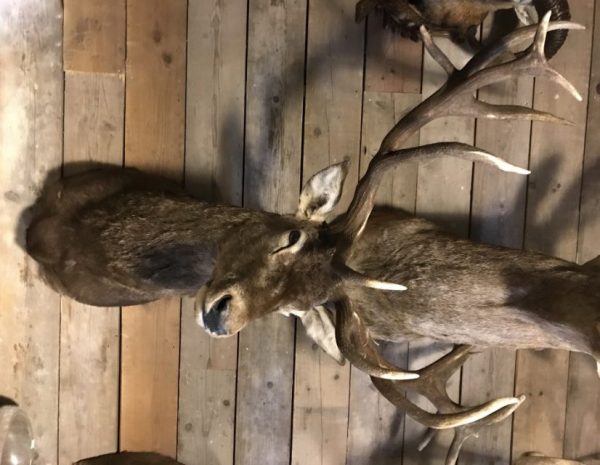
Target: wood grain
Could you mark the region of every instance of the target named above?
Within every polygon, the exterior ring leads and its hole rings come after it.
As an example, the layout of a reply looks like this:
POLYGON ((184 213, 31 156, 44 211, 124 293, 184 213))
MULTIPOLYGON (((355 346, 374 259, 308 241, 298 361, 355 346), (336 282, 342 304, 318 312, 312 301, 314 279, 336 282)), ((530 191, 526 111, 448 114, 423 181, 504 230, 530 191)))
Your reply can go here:
MULTIPOLYGON (((63 296, 61 310, 60 367, 59 464, 67 465, 83 458, 116 451, 118 439, 119 356, 120 312, 118 308, 96 308, 80 304, 63 296)), ((124 103, 124 76, 67 72, 65 78, 64 175, 70 175, 88 168, 84 162, 99 162, 120 165, 123 159, 124 103)))
MULTIPOLYGON (((525 240, 525 247, 573 261, 576 257, 579 219, 578 215, 585 132, 586 108, 553 83, 538 79, 535 84, 534 108, 554 112, 574 122, 572 127, 533 123, 530 162, 531 175, 529 180, 525 240)), ((513 429, 513 456, 517 457, 523 452, 535 450, 550 456, 562 456, 565 433, 565 415, 569 358, 569 353, 556 351, 533 352, 519 351, 517 361, 516 392, 528 395, 528 401, 515 413, 513 429)), ((570 4, 573 20, 586 25, 587 31, 570 34, 567 43, 552 61, 552 65, 576 86, 583 96, 587 94, 592 39, 590 29, 593 19, 593 1, 588 0, 570 4)))
POLYGON ((39 457, 35 464, 56 464, 57 457, 59 321, 60 297, 37 278, 37 266, 24 252, 25 232, 31 216, 27 209, 34 201, 51 171, 51 178, 55 180, 62 156, 62 113, 63 84, 61 39, 62 35, 61 5, 58 1, 18 0, 0 2, 0 61, 2 65, 0 80, 0 184, 2 191, 0 198, 0 309, 0 350, 3 362, 0 366, 0 394, 17 402, 31 418, 39 457))
MULTIPOLYGON (((584 165, 581 200, 577 257, 578 263, 584 263, 600 255, 600 245, 598 241, 600 234, 600 164, 600 89, 600 6, 596 1, 592 48, 591 69, 588 96, 587 121, 584 157, 584 165)), ((568 458, 581 458, 600 453, 600 384, 593 359, 585 355, 572 353, 570 357, 569 378, 567 389, 567 405, 564 450, 564 456, 568 458)))
POLYGON ((388 29, 383 27, 383 20, 381 15, 371 14, 368 19, 367 32, 367 57, 365 75, 365 90, 369 92, 416 93, 421 93, 421 82, 423 51, 422 44, 401 37, 399 33, 394 33, 388 29))
MULTIPOLYGON (((125 164, 166 175, 174 179, 181 179, 183 173, 185 100, 185 62, 187 2, 183 0, 169 2, 138 0, 130 0, 127 4, 127 52, 126 77, 125 164)), ((146 305, 125 308, 122 315, 122 364, 120 449, 125 450, 138 450, 159 452, 174 457, 176 453, 180 317, 180 299, 169 299, 146 305)))
MULTIPOLYGON (((299 0, 253 0, 249 5, 246 99, 244 206, 280 212, 292 212, 296 208, 300 183, 304 62, 305 48, 306 4, 299 0)), ((275 314, 254 322, 240 333, 239 344, 235 458, 238 465, 273 464, 290 464, 291 419, 293 388, 294 331, 293 322, 275 314)))
MULTIPOLYGON (((395 465, 402 462, 404 431, 404 413, 398 409, 380 394, 373 385, 369 376, 355 368, 351 368, 351 388, 349 410, 347 465, 377 464, 382 465, 395 465)), ((381 344, 380 347, 385 357, 399 367, 406 368, 408 364, 407 344, 381 344)))
MULTIPOLYGON (((347 159, 351 161, 350 169, 337 212, 343 211, 349 204, 358 178, 361 114, 361 99, 363 79, 364 29, 353 22, 354 0, 344 0, 333 6, 330 2, 322 1, 309 4, 304 134, 303 183, 316 172, 334 163, 347 159)), ((292 465, 310 465, 317 463, 324 465, 345 465, 348 417, 349 365, 341 367, 314 344, 306 335, 302 325, 297 322, 292 447, 292 465)))
MULTIPOLYGON (((241 205, 243 184, 243 151, 246 36, 246 1, 193 0, 188 3, 188 26, 186 114, 186 148, 185 189, 203 199, 241 205)), ((195 322, 193 299, 184 299, 182 310, 181 353, 178 428, 178 458, 187 465, 232 465, 234 460, 234 448, 237 348, 237 338, 217 339, 209 337, 195 322)))
POLYGON ((64 69, 71 71, 81 71, 105 73, 120 73, 124 72, 125 56, 125 32, 126 24, 125 20, 126 0, 97 1, 91 0, 63 0, 64 10, 64 69))

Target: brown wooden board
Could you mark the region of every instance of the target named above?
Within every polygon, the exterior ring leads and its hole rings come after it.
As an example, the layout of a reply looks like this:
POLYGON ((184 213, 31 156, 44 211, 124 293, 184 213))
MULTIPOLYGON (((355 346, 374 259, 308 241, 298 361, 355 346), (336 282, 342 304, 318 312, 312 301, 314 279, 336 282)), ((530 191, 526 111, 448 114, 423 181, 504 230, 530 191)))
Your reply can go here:
MULTIPOLYGON (((361 113, 361 99, 363 79, 364 28, 353 23, 354 0, 342 0, 335 5, 325 1, 310 3, 308 14, 307 69, 305 107, 303 175, 303 183, 319 170, 345 159, 351 160, 350 169, 337 211, 341 213, 348 205, 358 178, 361 113)), ((299 465, 319 463, 324 465, 345 464, 348 415, 349 365, 341 367, 321 350, 308 338, 302 325, 297 322, 292 449, 292 464, 299 465)))
POLYGON ((0 365, 0 396, 9 398, 18 403, 31 418, 39 457, 35 464, 56 463, 57 455, 59 323, 60 313, 59 296, 38 279, 36 263, 24 253, 25 233, 31 215, 25 210, 34 202, 50 171, 56 180, 62 159, 63 76, 62 71, 62 13, 60 3, 35 0, 15 0, 0 3, 0 64, 0 187, 0 230, 2 234, 0 243, 0 350, 3 359, 0 365))
MULTIPOLYGON (((404 432, 404 414, 380 395, 373 386, 369 377, 357 369, 353 369, 350 395, 348 441, 348 464, 377 463, 381 465, 399 463, 402 459, 402 448, 404 432)), ((363 116, 361 149, 361 176, 365 173, 372 156, 376 153, 384 136, 405 113, 421 101, 421 94, 401 94, 366 92, 363 98, 363 116)), ((378 205, 395 206, 414 214, 416 196, 417 164, 405 164, 386 175, 378 190, 376 199, 378 205)), ((386 357, 402 368, 407 366, 407 348, 405 344, 389 345, 385 349, 386 357)), ((406 142, 405 146, 418 146, 420 137, 416 134, 406 142)))
MULTIPOLYGON (((598 240, 600 236, 600 83, 600 5, 596 1, 592 46, 593 48, 588 96, 587 123, 584 158, 584 163, 577 261, 582 264, 600 255, 600 244, 598 240)), ((569 380, 567 388, 567 405, 564 450, 564 456, 568 458, 582 458, 594 454, 600 454, 600 383, 593 358, 585 355, 572 353, 570 357, 569 380)))
MULTIPOLYGON (((126 116, 125 121, 125 164, 153 172, 159 172, 174 179, 182 179, 184 146, 186 35, 187 1, 183 0, 164 2, 157 0, 128 0, 127 7, 126 116)), ((125 450, 153 451, 172 456, 176 455, 180 313, 180 299, 170 299, 146 305, 125 308, 122 313, 122 364, 120 449, 125 450)))
MULTIPOLYGON (((68 465, 83 458, 116 451, 118 438, 119 354, 120 313, 118 308, 97 308, 83 305, 63 296, 61 310, 60 366, 59 464, 68 465)), ((120 165, 123 159, 124 103, 124 77, 116 75, 67 72, 65 78, 65 91, 64 174, 69 175, 90 168, 84 164, 72 164, 80 162, 99 162, 120 165)))
MULTIPOLYGON (((531 175, 529 180, 525 240, 525 247, 573 261, 576 257, 578 233, 580 189, 585 135, 586 105, 576 101, 554 83, 538 79, 535 84, 534 105, 536 109, 553 112, 574 122, 572 127, 533 123, 530 162, 531 175)), ((565 409, 566 405, 569 353, 554 351, 531 352, 519 351, 517 358, 517 370, 515 390, 528 396, 527 402, 515 413, 513 429, 513 456, 517 457, 523 452, 535 450, 550 456, 562 456, 565 433, 565 409)), ((593 0, 570 2, 573 20, 586 25, 587 31, 570 33, 566 44, 552 61, 552 65, 574 84, 583 95, 587 95, 592 37, 593 0)))
POLYGON ((367 34, 367 51, 365 77, 365 91, 372 92, 421 93, 421 83, 423 48, 420 42, 415 42, 401 37, 401 35, 383 27, 383 19, 381 15, 371 14, 368 19, 367 34))
MULTIPOLYGON (((256 0, 249 3, 246 99, 244 206, 290 213, 296 210, 300 181, 305 46, 306 2, 299 0, 256 0)), ((272 315, 252 323, 240 333, 239 344, 235 460, 238 465, 274 464, 290 464, 291 417, 293 389, 294 331, 293 322, 278 315, 272 315)))
MULTIPOLYGON (((242 201, 244 110, 247 1, 191 0, 188 5, 187 90, 186 97, 186 148, 185 181, 186 190, 202 199, 240 205, 242 201)), ((178 432, 178 458, 187 465, 232 465, 234 458, 234 435, 237 355, 237 338, 217 339, 209 337, 194 321, 194 299, 183 299, 182 313, 178 432)))
POLYGON ((105 0, 100 2, 92 0, 63 0, 64 10, 64 69, 72 71, 82 71, 106 73, 120 73, 124 72, 125 50, 125 18, 126 0, 105 0))
MULTIPOLYGON (((472 174, 472 164, 461 160, 446 158, 419 165, 417 190, 416 213, 441 225, 447 230, 460 236, 467 236, 469 224, 471 178, 472 174)), ((443 431, 438 433, 430 445, 422 452, 417 452, 416 448, 427 429, 410 419, 406 419, 404 465, 426 463, 430 465, 443 464, 452 436, 452 431, 443 431)), ((420 135, 422 145, 442 141, 459 141, 472 144, 474 140, 474 120, 466 118, 443 118, 435 121, 422 129, 420 135)), ((431 344, 424 340, 409 345, 409 368, 415 369, 435 361, 449 349, 447 344, 431 344)), ((447 77, 441 67, 425 52, 423 63, 423 98, 427 97, 441 86, 447 77)), ((457 67, 461 67, 470 57, 466 52, 446 39, 437 39, 437 43, 447 54, 457 67)), ((458 371, 449 384, 448 391, 455 400, 459 399, 460 375, 458 371)), ((421 399, 413 398, 423 407, 428 406, 421 399)))

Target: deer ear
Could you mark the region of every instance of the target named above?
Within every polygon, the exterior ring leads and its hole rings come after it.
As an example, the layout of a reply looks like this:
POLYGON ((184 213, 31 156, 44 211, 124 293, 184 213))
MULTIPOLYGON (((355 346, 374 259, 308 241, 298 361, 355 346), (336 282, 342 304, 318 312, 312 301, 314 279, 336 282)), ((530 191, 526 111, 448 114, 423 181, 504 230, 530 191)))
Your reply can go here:
POLYGON ((326 217, 336 206, 341 196, 344 181, 346 177, 348 168, 348 160, 344 161, 328 167, 318 172, 310 178, 303 188, 300 197, 298 208, 296 213, 296 217, 309 220, 315 222, 320 222, 324 221, 326 217))

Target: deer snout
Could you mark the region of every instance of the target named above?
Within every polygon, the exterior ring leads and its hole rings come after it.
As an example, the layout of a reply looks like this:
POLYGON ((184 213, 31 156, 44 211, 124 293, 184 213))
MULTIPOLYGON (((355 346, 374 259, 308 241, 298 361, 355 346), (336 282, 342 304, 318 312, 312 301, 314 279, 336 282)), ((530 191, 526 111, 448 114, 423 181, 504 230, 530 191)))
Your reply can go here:
POLYGON ((226 293, 212 300, 206 305, 204 307, 202 314, 203 325, 206 330, 213 335, 220 336, 224 336, 228 335, 228 331, 225 326, 229 312, 231 307, 231 303, 233 298, 230 294, 226 293))

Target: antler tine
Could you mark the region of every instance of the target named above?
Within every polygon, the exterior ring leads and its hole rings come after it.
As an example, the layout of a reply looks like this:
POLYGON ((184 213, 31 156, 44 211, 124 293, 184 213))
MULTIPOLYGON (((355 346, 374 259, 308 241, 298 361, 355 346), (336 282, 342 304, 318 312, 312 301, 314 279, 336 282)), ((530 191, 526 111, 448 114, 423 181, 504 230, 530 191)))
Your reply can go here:
POLYGON ((391 402, 403 410, 410 416, 421 423, 433 429, 443 429, 454 428, 478 422, 495 414, 502 409, 522 403, 522 398, 505 397, 492 400, 475 407, 463 407, 455 403, 449 396, 446 389, 447 382, 452 375, 468 358, 472 350, 472 346, 462 345, 457 347, 434 363, 418 371, 419 379, 399 382, 373 378, 372 380, 377 389, 391 402), (417 392, 431 401, 439 412, 434 414, 428 412, 415 405, 406 397, 406 393, 413 391, 417 392))
POLYGON ((432 428, 439 429, 455 428, 479 421, 494 414, 503 409, 520 403, 520 399, 511 397, 499 398, 471 408, 464 408, 452 401, 446 392, 446 385, 453 372, 465 362, 472 350, 471 346, 461 345, 434 363, 416 372, 405 371, 387 362, 379 352, 365 325, 359 315, 352 308, 348 299, 344 297, 335 302, 336 314, 336 340, 343 355, 357 368, 371 375, 375 387, 389 400, 419 422, 432 428), (440 412, 435 414, 421 409, 404 396, 410 391, 416 391, 429 399, 440 412))
POLYGON ((524 396, 521 396, 518 403, 508 406, 485 418, 479 422, 459 427, 454 430, 454 437, 452 441, 445 460, 445 465, 455 465, 457 461, 462 447, 465 441, 471 437, 477 437, 478 433, 484 428, 500 422, 512 415, 524 400, 524 396))
POLYGON ((332 233, 340 235, 339 253, 343 255, 348 249, 354 239, 360 235, 367 221, 374 204, 374 200, 378 185, 385 172, 394 166, 413 160, 429 160, 446 156, 480 162, 494 166, 503 171, 525 175, 529 174, 529 171, 511 164, 483 150, 464 143, 449 142, 426 145, 376 155, 375 159, 370 163, 366 174, 362 177, 357 186, 354 197, 346 215, 339 223, 332 224, 331 229, 332 233))
POLYGON ((371 376, 374 385, 386 399, 402 410, 415 420, 428 427, 436 430, 457 428, 478 422, 487 418, 506 408, 511 407, 520 403, 520 398, 505 397, 492 400, 475 407, 463 408, 452 402, 446 392, 441 395, 432 397, 425 383, 419 382, 420 378, 416 380, 402 381, 394 381, 371 376), (406 397, 407 393, 413 391, 427 397, 438 409, 438 413, 431 413, 417 406, 406 397))
POLYGON ((410 380, 418 378, 418 374, 400 369, 386 361, 379 353, 374 342, 370 336, 368 330, 357 313, 353 311, 347 298, 343 298, 334 304, 336 309, 336 341, 341 352, 349 361, 352 365, 370 375, 389 380, 410 380))
POLYGON ((548 31, 557 28, 580 29, 579 25, 567 22, 550 25, 548 13, 535 30, 526 28, 524 32, 514 33, 498 45, 484 50, 475 55, 462 70, 456 70, 448 58, 435 44, 427 30, 420 28, 425 47, 449 75, 447 82, 437 91, 405 115, 385 137, 377 153, 371 161, 365 175, 360 181, 349 209, 344 217, 332 226, 332 233, 340 235, 340 257, 344 255, 352 243, 361 233, 373 207, 377 187, 387 167, 409 160, 432 158, 428 150, 433 150, 436 158, 442 155, 459 156, 456 150, 441 151, 432 146, 425 150, 396 150, 406 137, 431 121, 440 117, 453 115, 497 119, 520 119, 569 124, 569 122, 552 114, 514 105, 494 105, 478 101, 474 95, 476 89, 517 76, 525 75, 549 78, 560 85, 576 98, 582 100, 575 88, 559 73, 549 66, 544 54, 544 45, 548 31), (510 50, 509 46, 534 36, 533 43, 523 55, 503 63, 491 65, 500 55, 510 50))
POLYGON ((425 47, 428 52, 432 57, 446 72, 449 76, 453 74, 457 70, 453 64, 443 51, 436 45, 427 29, 424 25, 421 25, 419 29, 423 43, 425 47))
MULTIPOLYGON (((501 40, 498 45, 480 51, 468 62, 462 70, 456 70, 449 78, 445 85, 401 119, 384 139, 378 153, 385 153, 396 149, 410 134, 434 119, 455 114, 462 115, 461 110, 475 100, 473 93, 479 88, 520 75, 529 75, 548 78, 555 81, 577 98, 581 98, 567 80, 549 66, 545 58, 543 46, 548 30, 556 28, 555 24, 551 29, 549 22, 550 17, 548 13, 534 30, 526 28, 526 32, 517 32, 510 35, 508 39, 501 40), (534 42, 524 55, 508 62, 488 67, 499 56, 510 50, 510 46, 535 35, 534 42)), ((447 57, 441 58, 442 52, 436 46, 432 49, 437 62, 449 61, 447 57)), ((567 22, 561 22, 561 28, 580 29, 579 25, 567 22)), ((428 42, 427 32, 423 40, 428 42)), ((485 114, 476 114, 485 118, 485 114)))
POLYGON ((504 105, 492 104, 474 99, 469 106, 461 109, 455 114, 456 116, 475 117, 483 117, 487 119, 508 120, 523 120, 545 122, 568 125, 572 126, 575 123, 547 112, 537 110, 527 107, 516 105, 504 105))
MULTIPOLYGON (((466 64, 462 70, 463 73, 470 75, 483 69, 507 53, 514 55, 512 50, 528 40, 534 38, 540 26, 536 25, 521 27, 506 35, 485 47, 481 50, 466 64)), ((549 23, 547 32, 564 29, 569 30, 585 30, 585 26, 580 24, 568 21, 557 21, 549 23)))

